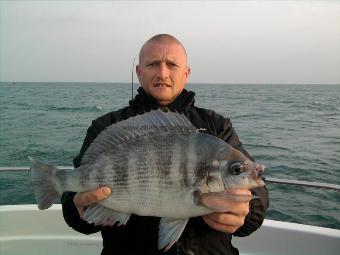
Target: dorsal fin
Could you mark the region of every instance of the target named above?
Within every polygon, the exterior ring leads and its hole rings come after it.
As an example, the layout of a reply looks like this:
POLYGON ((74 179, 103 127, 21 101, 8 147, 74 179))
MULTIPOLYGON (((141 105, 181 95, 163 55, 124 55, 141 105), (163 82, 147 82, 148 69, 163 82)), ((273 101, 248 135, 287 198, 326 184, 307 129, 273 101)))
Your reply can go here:
POLYGON ((106 151, 115 151, 115 149, 119 149, 118 145, 125 142, 142 136, 149 135, 156 132, 171 132, 194 133, 198 132, 196 128, 192 124, 184 115, 176 112, 164 112, 159 109, 139 115, 138 115, 111 125, 102 131, 91 144, 82 158, 81 165, 87 164, 93 162, 101 154, 106 151))

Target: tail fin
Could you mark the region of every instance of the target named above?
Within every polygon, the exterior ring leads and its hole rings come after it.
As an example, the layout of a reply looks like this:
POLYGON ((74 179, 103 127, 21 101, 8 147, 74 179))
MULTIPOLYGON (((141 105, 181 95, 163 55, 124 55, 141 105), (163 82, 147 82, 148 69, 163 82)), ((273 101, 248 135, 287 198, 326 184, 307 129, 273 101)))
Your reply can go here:
POLYGON ((31 174, 31 182, 38 207, 38 208, 42 210, 51 207, 54 202, 59 196, 59 194, 55 188, 53 180, 55 177, 55 173, 58 169, 57 167, 40 162, 31 157, 27 157, 32 161, 31 174))

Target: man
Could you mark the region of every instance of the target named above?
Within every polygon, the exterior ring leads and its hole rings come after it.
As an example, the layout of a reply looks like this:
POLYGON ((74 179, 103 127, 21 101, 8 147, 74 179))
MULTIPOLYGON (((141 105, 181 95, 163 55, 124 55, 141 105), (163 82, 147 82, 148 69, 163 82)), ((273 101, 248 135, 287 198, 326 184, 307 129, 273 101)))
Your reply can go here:
MULTIPOLYGON (((184 89, 190 75, 185 48, 176 38, 167 34, 160 34, 151 38, 142 46, 139 56, 139 65, 135 68, 141 86, 135 99, 131 100, 128 107, 107 114, 93 121, 88 131, 79 155, 74 160, 74 167, 80 166, 82 156, 96 136, 109 125, 139 114, 155 109, 165 107, 171 110, 183 113, 197 128, 205 129, 207 133, 217 136, 245 154, 248 158, 252 159, 243 147, 232 127, 230 120, 226 119, 212 111, 194 106, 194 93, 184 89)), ((224 201, 231 210, 221 213, 214 213, 201 217, 191 218, 179 240, 165 254, 238 254, 238 250, 231 246, 231 235, 246 236, 259 228, 263 221, 268 204, 267 189, 263 187, 251 190, 229 190, 230 193, 248 195, 252 193, 261 198, 243 202, 228 200, 224 201)), ((153 217, 144 217, 132 215, 126 226, 120 227, 116 226, 108 227, 95 226, 86 222, 81 218, 86 207, 103 199, 110 195, 110 188, 102 187, 92 191, 82 193, 64 192, 62 200, 64 217, 67 223, 77 231, 87 234, 101 231, 103 238, 103 249, 102 254, 164 254, 158 250, 158 228, 159 218, 153 217)))

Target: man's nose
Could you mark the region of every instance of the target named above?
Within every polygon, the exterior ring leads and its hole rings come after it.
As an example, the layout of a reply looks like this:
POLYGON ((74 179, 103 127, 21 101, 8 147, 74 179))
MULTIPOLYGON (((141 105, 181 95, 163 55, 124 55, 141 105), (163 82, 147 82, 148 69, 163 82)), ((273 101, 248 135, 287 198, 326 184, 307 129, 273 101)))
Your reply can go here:
POLYGON ((167 63, 162 63, 159 65, 158 74, 159 78, 168 78, 169 76, 169 69, 167 65, 165 64, 167 63))

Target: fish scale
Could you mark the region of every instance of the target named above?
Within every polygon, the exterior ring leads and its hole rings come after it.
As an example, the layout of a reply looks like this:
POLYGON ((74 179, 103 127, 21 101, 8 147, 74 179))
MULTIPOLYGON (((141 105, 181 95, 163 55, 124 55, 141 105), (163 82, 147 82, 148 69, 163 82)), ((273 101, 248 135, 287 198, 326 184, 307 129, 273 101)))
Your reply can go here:
MULTIPOLYGON (((178 200, 183 196, 183 192, 187 192, 187 188, 182 190, 180 185, 182 177, 178 172, 178 169, 174 168, 168 163, 160 161, 162 153, 157 153, 156 166, 157 164, 157 170, 151 168, 140 169, 137 164, 135 168, 129 168, 128 173, 129 179, 127 183, 121 180, 113 185, 112 199, 115 200, 113 204, 119 203, 121 206, 124 202, 121 200, 130 200, 127 204, 131 205, 132 204, 139 209, 140 207, 140 200, 142 204, 149 203, 149 207, 159 210, 161 206, 160 206, 165 199, 171 201, 178 200), (131 194, 144 194, 138 196, 124 195, 127 191, 131 194), (167 177, 163 173, 165 166, 168 171, 167 177), (171 183, 178 183, 178 185, 171 186, 171 183), (167 191, 167 193, 161 192, 162 191, 167 191), (153 170, 156 174, 152 174, 153 170), (116 186, 120 187, 118 190, 116 186), (144 201, 148 199, 148 202, 144 201)), ((140 138, 145 140, 145 146, 142 147, 148 151, 149 147, 154 147, 156 142, 147 143, 148 139, 140 138)), ((169 133, 167 141, 174 141, 174 135, 169 133)), ((135 158, 133 154, 137 151, 133 150, 129 152, 129 159, 135 158)), ((160 139, 158 138, 152 137, 154 142, 160 139)), ((136 143, 139 144, 143 142, 139 141, 136 143)), ((186 150, 184 147, 182 150, 186 150)), ((133 210, 134 208, 129 208, 133 210)))

